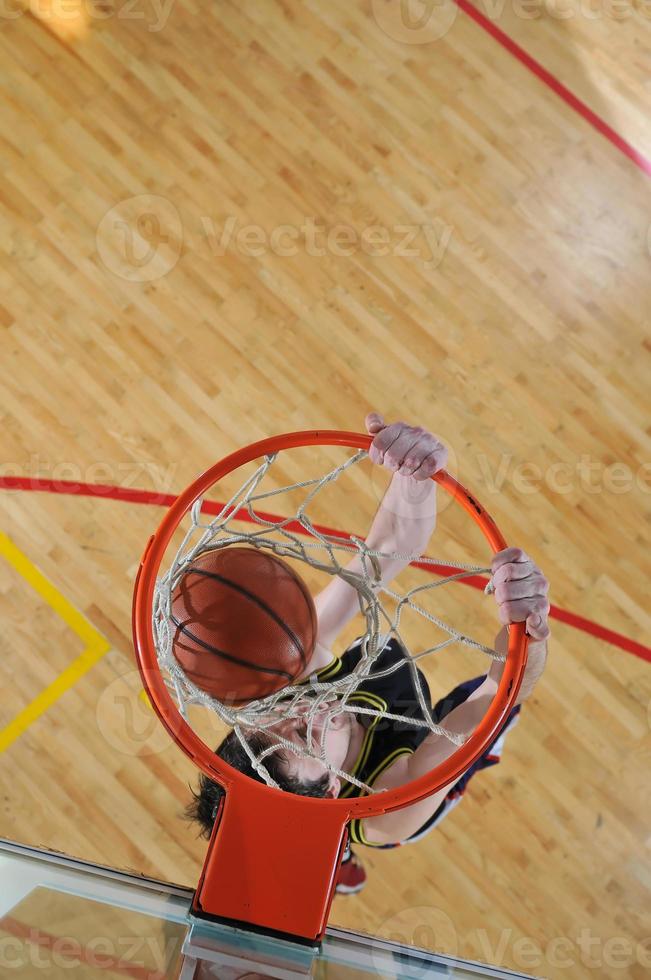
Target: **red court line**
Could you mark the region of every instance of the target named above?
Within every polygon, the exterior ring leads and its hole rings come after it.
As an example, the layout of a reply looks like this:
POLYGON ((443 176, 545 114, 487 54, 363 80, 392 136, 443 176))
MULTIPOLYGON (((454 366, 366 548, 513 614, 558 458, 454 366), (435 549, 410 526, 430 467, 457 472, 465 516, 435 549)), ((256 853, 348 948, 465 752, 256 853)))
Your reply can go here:
MULTIPOLYGON (((83 483, 79 482, 14 476, 0 476, 0 489, 11 490, 45 492, 58 494, 97 497, 147 505, 170 506, 177 497, 173 495, 133 488, 123 488, 111 485, 83 483)), ((563 608, 552 605, 550 612, 551 617, 576 629, 632 654, 643 660, 651 663, 651 648, 595 622, 563 608)), ((414 566, 429 572, 444 575, 454 574, 458 569, 448 566, 415 562, 414 566)), ((335 536, 350 541, 351 534, 322 525, 314 524, 315 528, 321 533, 335 536)), ((464 584, 483 590, 488 580, 482 576, 476 575, 459 580, 464 584)), ((210 514, 219 513, 224 505, 217 502, 205 501, 202 510, 210 514)), ((280 521, 282 517, 258 510, 258 515, 269 521, 280 521)), ((303 528, 295 522, 289 522, 286 527, 296 533, 305 533, 303 528)), ((244 521, 250 519, 246 512, 240 511, 237 516, 244 521)))
POLYGON ((575 95, 561 82, 495 24, 492 20, 480 11, 468 0, 455 0, 458 7, 503 47, 604 137, 646 174, 651 177, 651 160, 639 151, 620 135, 603 119, 584 102, 575 95))

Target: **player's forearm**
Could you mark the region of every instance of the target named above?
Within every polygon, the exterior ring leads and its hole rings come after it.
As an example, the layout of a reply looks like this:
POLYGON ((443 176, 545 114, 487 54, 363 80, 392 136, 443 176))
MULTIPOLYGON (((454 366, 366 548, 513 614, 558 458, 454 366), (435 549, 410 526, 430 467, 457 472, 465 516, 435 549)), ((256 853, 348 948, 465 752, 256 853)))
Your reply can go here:
MULTIPOLYGON (((485 716, 497 690, 497 685, 491 677, 487 676, 483 683, 461 704, 448 713, 439 724, 454 735, 470 736, 485 716)), ((421 744, 409 761, 409 770, 410 778, 416 778, 428 772, 451 756, 458 749, 458 745, 444 736, 431 733, 421 744)))
MULTIPOLYGON (((496 693, 504 668, 504 663, 494 662, 491 667, 484 681, 470 696, 465 702, 446 715, 441 723, 444 728, 456 735, 470 736, 484 718, 496 693)), ((420 746, 410 761, 410 776, 415 779, 451 756, 458 746, 445 737, 432 734, 420 746)), ((516 703, 520 704, 530 696, 543 672, 547 656, 547 643, 530 637, 528 643, 528 652, 527 665, 516 703)), ((505 626, 496 637, 495 648, 506 655, 508 647, 508 630, 505 626)))
POLYGON ((436 483, 432 480, 417 481, 411 477, 395 473, 376 514, 367 538, 367 544, 370 548, 382 551, 391 550, 412 554, 422 554, 425 550, 436 524, 436 483))

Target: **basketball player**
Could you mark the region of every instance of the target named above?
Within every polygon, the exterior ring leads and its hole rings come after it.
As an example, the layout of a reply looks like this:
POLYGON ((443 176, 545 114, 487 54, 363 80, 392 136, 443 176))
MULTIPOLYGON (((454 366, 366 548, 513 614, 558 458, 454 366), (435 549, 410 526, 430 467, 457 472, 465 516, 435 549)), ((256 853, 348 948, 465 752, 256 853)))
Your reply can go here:
MULTIPOLYGON (((521 703, 529 697, 544 668, 547 654, 548 622, 548 581, 524 551, 511 547, 493 556, 492 583, 502 628, 495 641, 495 649, 507 653, 509 623, 525 622, 529 639, 527 667, 515 707, 488 749, 459 779, 422 801, 385 815, 352 821, 349 830, 352 843, 381 848, 414 842, 430 832, 461 798, 472 775, 499 762, 505 734, 515 724, 521 703)), ((390 469, 394 475, 365 540, 371 549, 390 553, 423 554, 436 524, 436 483, 429 478, 447 464, 447 450, 433 434, 400 421, 386 426, 381 416, 373 412, 366 419, 367 432, 374 437, 369 455, 372 462, 390 469)), ((375 789, 393 789, 421 776, 451 755, 457 747, 448 739, 421 727, 383 720, 379 726, 375 717, 344 712, 330 719, 325 734, 326 757, 334 767, 352 774, 375 789)), ((331 680, 353 670, 361 655, 361 638, 337 658, 332 651, 338 634, 359 611, 357 591, 340 577, 335 577, 315 599, 318 621, 317 644, 303 679, 331 680)), ((281 749, 264 759, 267 770, 284 790, 314 797, 358 796, 362 791, 352 783, 344 783, 318 760, 281 749)), ((471 734, 485 714, 497 690, 504 665, 494 662, 486 675, 462 683, 430 710, 433 720, 458 734, 471 734)), ((387 677, 366 677, 352 701, 391 713, 423 718, 409 670, 396 670, 387 677)), ((203 774, 199 790, 186 813, 199 822, 206 837, 210 835, 223 789, 203 774)), ((361 890, 366 879, 365 871, 349 849, 340 870, 336 891, 350 894, 361 890)), ((231 733, 215 751, 231 765, 259 780, 237 738, 231 733)), ((306 745, 307 725, 304 717, 279 722, 275 730, 298 747, 306 745)), ((377 659, 377 673, 404 658, 396 638, 391 638, 377 659)), ((407 565, 398 559, 381 560, 382 584, 387 584, 407 565)), ((255 754, 268 745, 264 732, 248 738, 255 754)), ((326 712, 313 725, 313 738, 320 743, 326 712)), ((347 566, 354 571, 362 570, 358 557, 347 566)), ((421 673, 422 688, 430 706, 428 685, 421 673)))

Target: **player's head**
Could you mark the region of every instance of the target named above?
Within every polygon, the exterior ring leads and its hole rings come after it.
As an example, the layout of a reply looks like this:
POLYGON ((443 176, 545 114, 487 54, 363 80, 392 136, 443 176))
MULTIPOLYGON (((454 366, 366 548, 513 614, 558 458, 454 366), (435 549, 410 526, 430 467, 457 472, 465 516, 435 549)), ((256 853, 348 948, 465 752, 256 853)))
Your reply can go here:
MULTIPOLYGON (((307 721, 304 716, 279 722, 272 727, 275 733, 296 746, 296 752, 283 747, 265 757, 263 764, 274 781, 285 791, 305 796, 325 798, 338 796, 341 787, 340 780, 319 760, 302 754, 307 738, 307 721)), ((199 789, 186 809, 187 816, 199 823, 203 837, 210 837, 219 804, 224 794, 222 787, 203 773, 199 781, 199 789)), ((342 770, 350 742, 349 716, 343 714, 330 719, 326 727, 324 747, 326 756, 332 766, 342 770)), ((235 733, 231 732, 216 749, 216 753, 232 767, 259 781, 263 781, 251 764, 249 757, 235 733)), ((261 732, 247 737, 249 747, 256 756, 271 744, 273 735, 261 732)), ((326 716, 317 716, 314 721, 312 733, 316 751, 320 751, 320 741, 326 716)))

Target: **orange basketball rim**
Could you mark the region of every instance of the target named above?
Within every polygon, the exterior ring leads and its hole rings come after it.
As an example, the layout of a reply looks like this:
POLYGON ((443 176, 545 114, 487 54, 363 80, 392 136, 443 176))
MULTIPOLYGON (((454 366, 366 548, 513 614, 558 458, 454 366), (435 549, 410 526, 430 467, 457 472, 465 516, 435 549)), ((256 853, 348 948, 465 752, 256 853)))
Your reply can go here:
MULTIPOLYGON (((319 942, 324 932, 350 819, 381 815, 419 801, 459 778, 490 744, 515 703, 526 665, 527 638, 523 622, 510 627, 507 659, 498 690, 481 723, 453 755, 425 775, 396 789, 358 798, 325 800, 293 795, 258 782, 229 766, 198 736, 182 716, 159 669, 152 627, 154 591, 162 560, 177 527, 194 503, 233 471, 254 460, 284 450, 307 446, 339 446, 369 451, 371 436, 344 431, 315 430, 290 433, 255 442, 215 463, 178 496, 147 543, 136 578, 133 602, 133 632, 137 661, 145 689, 158 716, 175 742, 206 775, 223 786, 226 792, 216 820, 193 906, 194 915, 268 931, 309 943, 319 942)), ((432 477, 477 522, 494 554, 508 546, 496 523, 471 493, 443 470, 432 477)))

